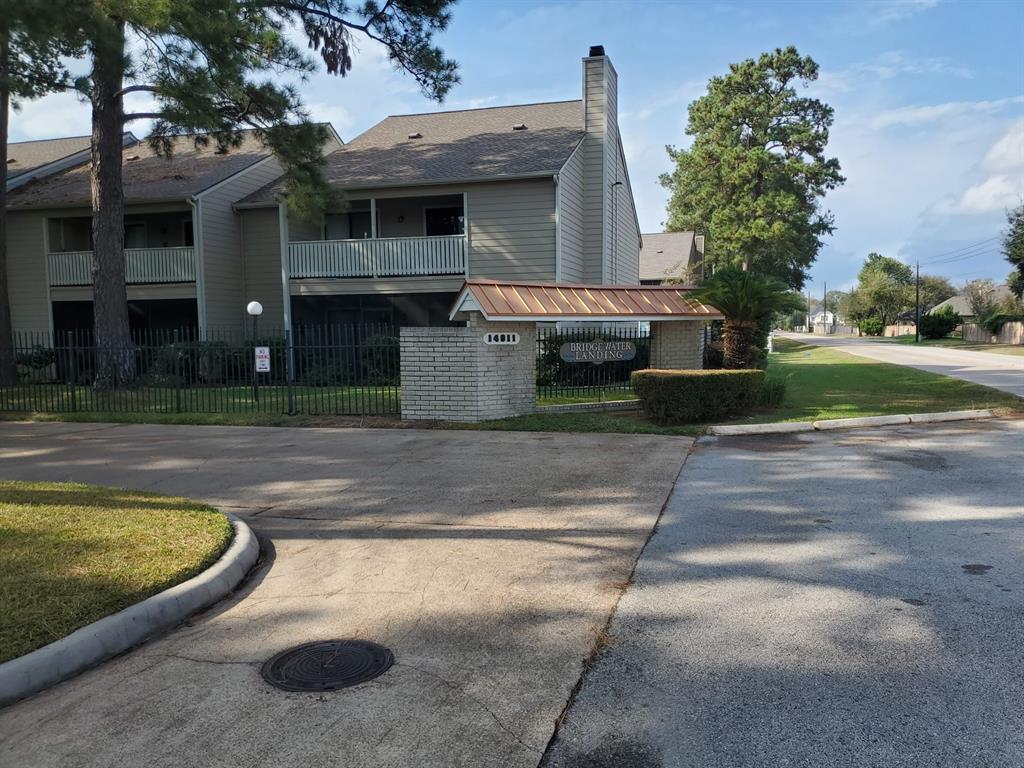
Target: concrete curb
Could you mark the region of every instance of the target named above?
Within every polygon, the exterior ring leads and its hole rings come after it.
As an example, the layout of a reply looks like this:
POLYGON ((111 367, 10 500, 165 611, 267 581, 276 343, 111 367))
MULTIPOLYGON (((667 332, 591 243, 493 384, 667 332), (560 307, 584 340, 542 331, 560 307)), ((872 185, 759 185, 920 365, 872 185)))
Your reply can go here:
POLYGON ((722 436, 735 435, 770 434, 784 434, 814 431, 814 425, 810 422, 781 422, 779 423, 740 425, 725 425, 713 426, 709 428, 709 434, 722 436))
POLYGON ((995 414, 989 409, 929 413, 823 420, 813 422, 783 422, 770 424, 722 425, 709 427, 708 434, 718 436, 772 434, 782 434, 864 427, 903 425, 919 423, 933 423, 994 418, 995 414))
POLYGON ((228 515, 235 529, 233 540, 227 549, 215 563, 197 576, 116 613, 79 629, 65 637, 25 655, 0 664, 0 708, 51 686, 136 645, 156 633, 174 627, 192 614, 216 602, 231 592, 242 580, 258 559, 259 543, 249 527, 234 516, 228 515))
POLYGON ((910 417, 906 415, 887 415, 889 416, 861 417, 821 420, 813 422, 814 429, 820 431, 837 429, 865 427, 905 425, 910 423, 910 417))

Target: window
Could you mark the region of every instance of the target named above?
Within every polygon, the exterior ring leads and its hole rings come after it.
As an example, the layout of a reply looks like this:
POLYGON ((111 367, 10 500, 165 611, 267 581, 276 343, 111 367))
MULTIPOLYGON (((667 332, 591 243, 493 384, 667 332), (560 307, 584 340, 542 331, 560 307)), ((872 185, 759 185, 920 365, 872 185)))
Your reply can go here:
POLYGON ((126 222, 124 226, 125 233, 124 240, 124 248, 143 248, 147 247, 147 228, 145 222, 126 222))
POLYGON ((194 247, 194 233, 192 221, 191 219, 186 219, 182 221, 182 243, 187 247, 194 247))
POLYGON ((438 208, 426 208, 424 213, 425 219, 425 235, 430 236, 457 235, 465 233, 465 219, 462 207, 440 207, 438 208))

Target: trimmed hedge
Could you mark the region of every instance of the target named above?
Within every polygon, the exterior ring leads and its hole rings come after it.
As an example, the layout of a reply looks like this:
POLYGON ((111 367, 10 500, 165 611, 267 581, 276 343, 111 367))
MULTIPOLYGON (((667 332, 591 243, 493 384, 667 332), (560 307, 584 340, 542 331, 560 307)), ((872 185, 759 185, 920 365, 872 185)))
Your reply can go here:
POLYGON ((634 372, 630 380, 646 416, 659 425, 677 425, 709 420, 741 413, 761 404, 766 373, 759 369, 723 370, 674 370, 646 369, 634 372))

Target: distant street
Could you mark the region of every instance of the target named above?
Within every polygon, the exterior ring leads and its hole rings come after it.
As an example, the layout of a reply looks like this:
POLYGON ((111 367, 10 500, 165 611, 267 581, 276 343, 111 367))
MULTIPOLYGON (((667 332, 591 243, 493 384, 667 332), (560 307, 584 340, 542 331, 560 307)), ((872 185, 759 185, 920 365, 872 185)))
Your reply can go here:
POLYGON ((881 342, 874 342, 859 338, 813 336, 806 334, 779 334, 782 336, 810 344, 838 348, 842 351, 883 362, 897 364, 946 375, 997 389, 1024 398, 1024 357, 943 347, 918 346, 881 342))

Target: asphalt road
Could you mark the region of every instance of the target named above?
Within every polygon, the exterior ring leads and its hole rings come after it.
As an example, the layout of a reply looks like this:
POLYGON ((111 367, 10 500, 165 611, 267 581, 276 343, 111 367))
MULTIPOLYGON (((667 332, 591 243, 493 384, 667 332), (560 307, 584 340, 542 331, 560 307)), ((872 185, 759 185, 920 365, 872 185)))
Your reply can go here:
POLYGON ((428 430, 296 429, 125 425, 0 423, 0 478, 80 481, 154 490, 202 499, 244 517, 264 542, 267 560, 242 591, 180 629, 0 712, 0 766, 7 768, 142 766, 176 768, 408 768, 535 768, 593 647, 652 528, 692 442, 689 438, 612 435, 566 435, 428 430), (261 664, 282 649, 311 640, 367 638, 391 647, 397 661, 385 675, 362 685, 330 693, 290 693, 270 687, 260 676, 261 664))
POLYGON ((1024 422, 1002 422, 702 440, 689 458, 659 526, 639 562, 635 582, 620 602, 606 648, 589 674, 544 764, 565 768, 1021 768, 1024 757, 1024 422))
POLYGON ((892 363, 950 376, 997 389, 1024 398, 1024 356, 1019 356, 959 349, 947 347, 918 346, 881 342, 872 342, 861 338, 828 336, 817 336, 806 334, 779 334, 805 343, 837 348, 849 353, 888 363, 892 363))

